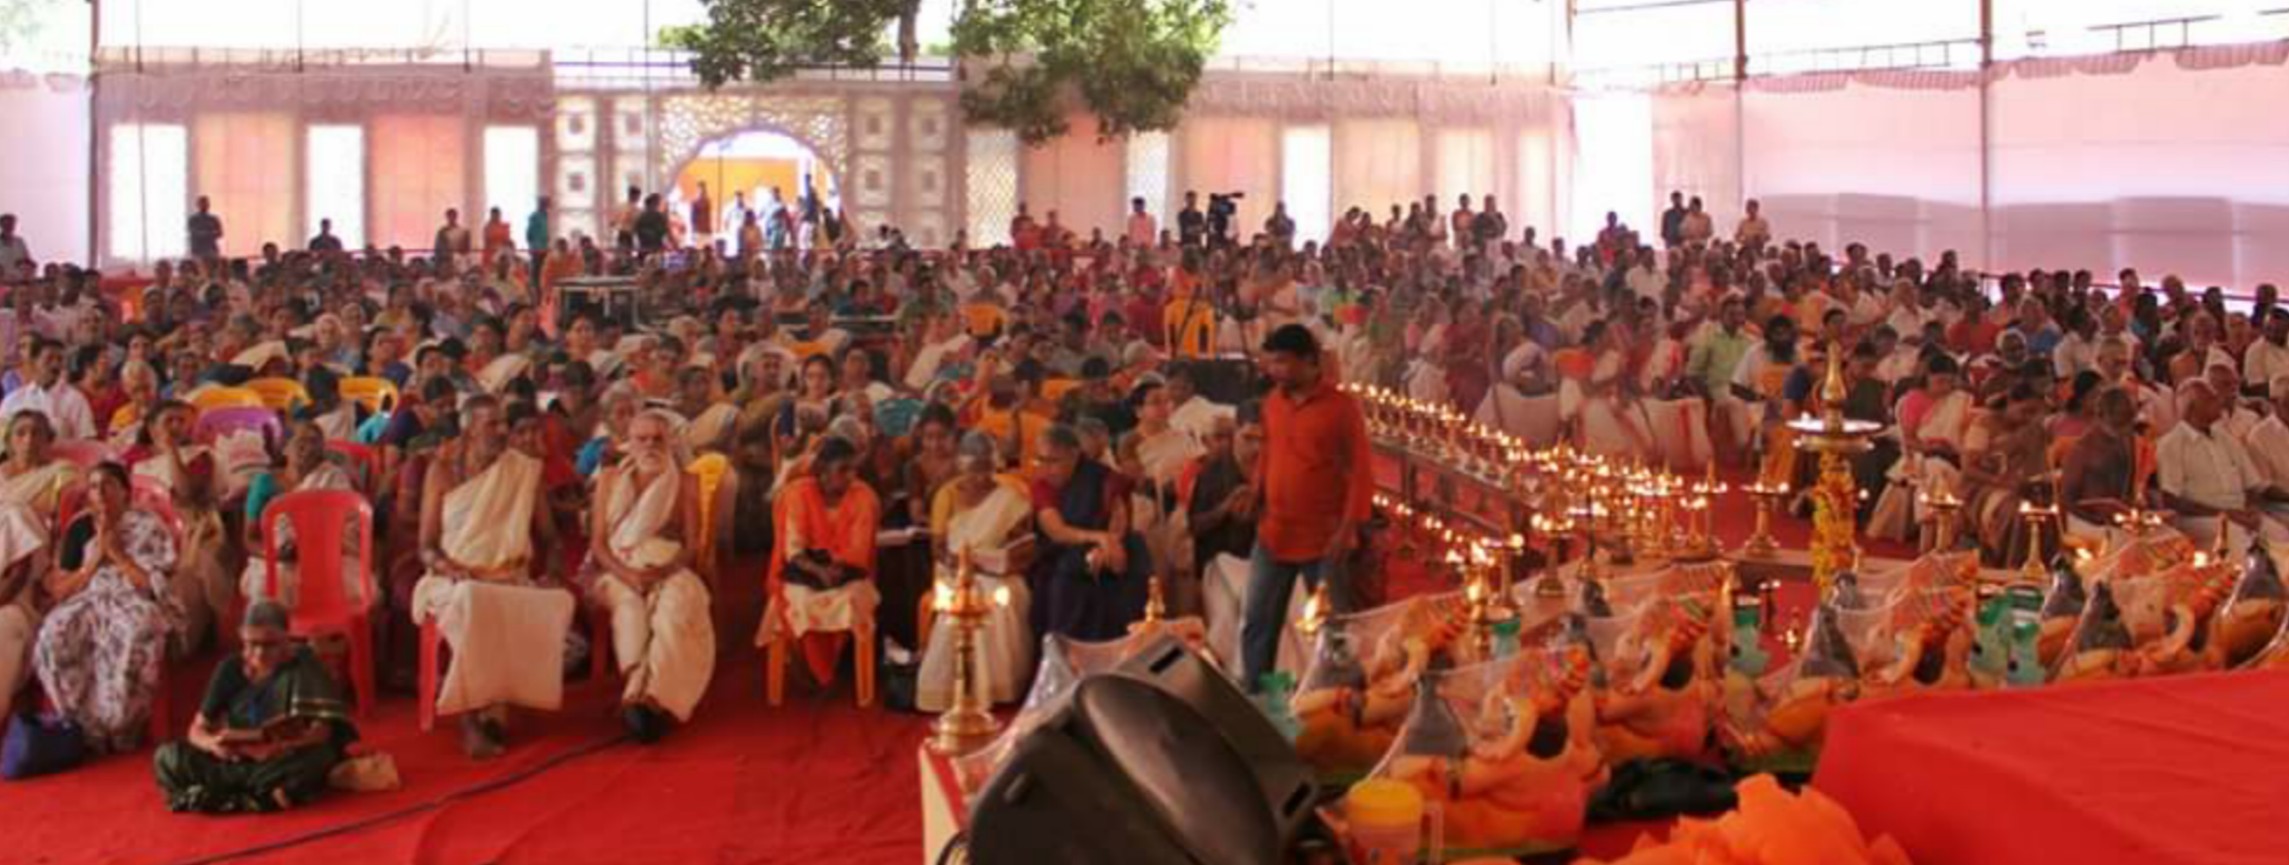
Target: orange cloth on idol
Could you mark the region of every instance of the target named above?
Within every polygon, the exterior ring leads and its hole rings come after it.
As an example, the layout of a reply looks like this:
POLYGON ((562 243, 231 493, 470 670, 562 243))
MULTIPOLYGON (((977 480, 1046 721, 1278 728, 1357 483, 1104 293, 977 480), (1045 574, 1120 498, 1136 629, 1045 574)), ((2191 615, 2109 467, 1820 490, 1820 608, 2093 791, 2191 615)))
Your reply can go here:
MULTIPOLYGON (((882 508, 876 495, 865 483, 854 480, 837 503, 829 507, 816 479, 806 478, 792 482, 780 495, 773 514, 779 528, 768 571, 766 593, 783 611, 787 557, 790 545, 799 537, 807 550, 816 549, 826 553, 833 562, 863 570, 870 581, 875 576, 876 538, 882 508)), ((832 683, 836 663, 848 633, 812 633, 803 635, 801 649, 816 681, 823 685, 832 683)))

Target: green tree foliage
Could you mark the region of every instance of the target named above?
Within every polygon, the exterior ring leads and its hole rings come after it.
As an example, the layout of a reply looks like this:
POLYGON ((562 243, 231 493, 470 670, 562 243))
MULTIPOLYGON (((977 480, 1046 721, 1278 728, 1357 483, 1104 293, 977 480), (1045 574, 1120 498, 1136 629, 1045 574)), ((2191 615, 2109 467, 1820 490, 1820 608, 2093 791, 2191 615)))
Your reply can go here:
POLYGON ((1173 128, 1232 14, 1229 0, 969 0, 953 26, 954 49, 963 57, 968 81, 961 102, 970 121, 1007 127, 1031 144, 1062 136, 1073 97, 1098 117, 1100 137, 1119 138, 1137 132, 1173 128))
MULTIPOLYGON (((1041 143, 1066 133, 1068 112, 1080 107, 1097 115, 1101 138, 1173 128, 1231 16, 1231 0, 966 0, 952 28, 952 51, 962 59, 965 82, 961 103, 970 122, 1009 128, 1029 143, 1041 143)), ((711 88, 736 80, 770 81, 809 65, 873 66, 890 50, 887 34, 895 22, 902 34, 911 34, 919 0, 706 0, 710 18, 705 24, 661 31, 661 44, 693 51, 693 71, 711 88)))
POLYGON ((918 0, 707 0, 708 22, 696 26, 662 30, 661 44, 693 51, 692 69, 709 88, 736 80, 769 81, 789 75, 806 66, 874 66, 888 50, 886 31, 892 23, 913 14, 918 0))

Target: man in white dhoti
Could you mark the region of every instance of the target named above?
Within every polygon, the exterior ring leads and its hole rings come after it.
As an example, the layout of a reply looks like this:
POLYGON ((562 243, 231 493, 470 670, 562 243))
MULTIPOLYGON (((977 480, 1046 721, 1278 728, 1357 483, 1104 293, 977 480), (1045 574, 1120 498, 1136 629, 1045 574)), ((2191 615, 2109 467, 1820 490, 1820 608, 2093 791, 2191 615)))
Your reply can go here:
POLYGON ((716 655, 709 591, 690 568, 697 545, 686 541, 701 530, 696 480, 685 471, 671 445, 674 421, 665 411, 651 409, 631 422, 627 455, 599 478, 590 526, 590 569, 597 574, 589 594, 611 615, 614 650, 624 680, 621 718, 636 741, 649 744, 665 734, 670 720, 686 722, 708 686, 716 655))
POLYGON ((559 587, 537 585, 529 575, 533 551, 553 543, 554 528, 542 504, 542 463, 510 448, 502 404, 487 394, 469 399, 461 408, 462 436, 435 459, 424 486, 420 538, 424 575, 413 589, 412 611, 417 624, 435 623, 453 652, 435 707, 440 714, 462 713, 463 748, 475 759, 497 756, 504 747, 509 705, 551 710, 561 705, 564 641, 575 608, 573 594, 559 587))
POLYGON ((2178 529, 2203 547, 2215 544, 2222 529, 2229 552, 2246 550, 2254 536, 2273 543, 2289 540, 2289 529, 2261 509, 2266 503, 2289 503, 2289 492, 2270 487, 2241 441, 2234 439, 2222 426, 2223 402, 2205 380, 2187 381, 2177 389, 2181 416, 2178 425, 2156 443, 2158 483, 2166 506, 2175 512, 2178 529))

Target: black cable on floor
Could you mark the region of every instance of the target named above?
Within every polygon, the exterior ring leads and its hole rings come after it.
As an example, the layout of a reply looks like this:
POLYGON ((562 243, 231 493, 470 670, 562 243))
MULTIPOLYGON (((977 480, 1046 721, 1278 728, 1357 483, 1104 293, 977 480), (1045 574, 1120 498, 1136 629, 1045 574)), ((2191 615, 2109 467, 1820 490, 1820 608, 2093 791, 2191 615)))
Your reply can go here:
POLYGON ((569 749, 526 768, 418 803, 346 823, 250 847, 174 862, 168 865, 206 865, 268 854, 325 839, 346 835, 444 806, 449 803, 495 791, 519 783, 578 758, 598 752, 627 740, 629 735, 621 733, 569 749))

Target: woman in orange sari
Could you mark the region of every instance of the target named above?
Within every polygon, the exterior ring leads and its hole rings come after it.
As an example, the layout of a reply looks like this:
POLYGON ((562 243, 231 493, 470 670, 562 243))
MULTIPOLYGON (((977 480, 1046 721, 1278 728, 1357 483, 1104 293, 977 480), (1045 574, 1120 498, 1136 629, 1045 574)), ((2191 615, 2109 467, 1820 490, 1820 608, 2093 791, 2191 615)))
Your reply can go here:
POLYGON ((756 639, 758 646, 767 646, 780 635, 800 639, 802 653, 815 681, 823 687, 832 684, 837 661, 847 637, 873 639, 875 609, 880 598, 873 584, 876 552, 875 540, 882 509, 875 492, 856 478, 856 449, 845 440, 828 436, 811 459, 809 476, 791 481, 780 493, 774 514, 778 532, 767 581, 768 606, 756 639))

